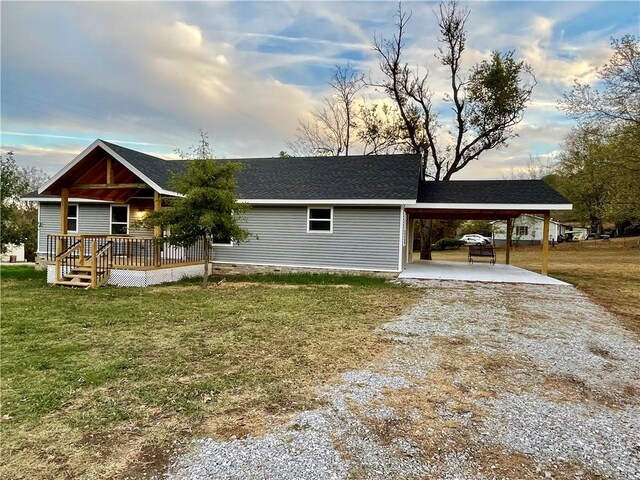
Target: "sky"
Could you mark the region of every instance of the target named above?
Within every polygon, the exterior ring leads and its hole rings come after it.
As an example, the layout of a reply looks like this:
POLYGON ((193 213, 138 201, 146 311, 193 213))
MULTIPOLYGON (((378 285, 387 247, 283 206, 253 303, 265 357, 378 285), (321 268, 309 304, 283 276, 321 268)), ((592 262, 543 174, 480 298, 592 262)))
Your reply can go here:
MULTIPOLYGON (((377 59, 371 48, 374 35, 392 35, 397 2, 0 2, 1 150, 13 151, 17 162, 54 174, 97 137, 166 158, 175 158, 175 148, 185 149, 196 142, 199 128, 208 132, 215 156, 227 158, 275 156, 286 147, 286 141, 293 139, 298 119, 305 119, 328 92, 327 81, 332 67, 349 63, 375 80, 380 78, 377 59)), ((557 102, 575 81, 594 82, 596 69, 610 57, 610 38, 640 33, 640 2, 531 2, 475 1, 462 4, 472 10, 468 23, 468 47, 464 61, 467 68, 487 58, 491 51, 515 51, 514 57, 532 65, 538 82, 523 121, 517 126, 518 137, 511 140, 506 148, 486 153, 453 178, 459 179, 504 178, 529 163, 529 157, 553 158, 573 124, 557 107, 557 102)), ((429 68, 431 86, 439 103, 446 91, 447 77, 434 55, 437 47, 434 2, 404 2, 404 9, 412 12, 406 39, 406 60, 412 65, 429 68)), ((441 107, 441 117, 445 123, 449 109, 441 107)))

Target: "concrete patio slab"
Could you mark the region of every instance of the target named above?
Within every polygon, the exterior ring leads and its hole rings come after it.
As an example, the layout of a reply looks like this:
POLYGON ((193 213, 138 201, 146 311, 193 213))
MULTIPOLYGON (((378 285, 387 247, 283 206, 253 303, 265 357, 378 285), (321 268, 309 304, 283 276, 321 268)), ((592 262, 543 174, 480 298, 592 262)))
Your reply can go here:
POLYGON ((399 280, 408 279, 441 280, 471 281, 475 282, 522 283, 552 285, 570 285, 565 282, 510 265, 479 263, 470 264, 465 262, 437 261, 420 260, 409 263, 398 277, 399 280))

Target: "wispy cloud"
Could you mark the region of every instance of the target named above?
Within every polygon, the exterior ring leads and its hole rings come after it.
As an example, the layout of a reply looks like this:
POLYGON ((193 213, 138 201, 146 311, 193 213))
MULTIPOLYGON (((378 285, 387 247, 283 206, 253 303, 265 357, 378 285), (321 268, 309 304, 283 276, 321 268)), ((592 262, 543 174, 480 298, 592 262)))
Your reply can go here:
MULTIPOLYGON (((193 143, 199 127, 209 131, 217 155, 230 157, 275 155, 294 134, 298 118, 304 117, 326 91, 326 82, 331 66, 348 62, 375 76, 378 62, 370 47, 374 34, 393 34, 394 2, 158 2, 64 3, 2 2, 1 40, 3 148, 12 147, 20 160, 55 169, 98 136, 168 157, 176 146, 183 148, 193 143)), ((468 177, 499 177, 504 169, 527 161, 529 155, 543 155, 557 150, 570 124, 555 107, 558 99, 576 78, 588 82, 608 54, 608 36, 637 31, 638 11, 631 3, 558 2, 471 2, 466 67, 470 67, 495 50, 516 50, 516 56, 532 64, 540 81, 517 137, 508 148, 489 153, 463 173, 468 177)), ((446 73, 435 57, 437 35, 432 3, 408 2, 404 5, 413 15, 407 38, 406 53, 410 64, 430 67, 432 86, 438 100, 448 88, 446 73)))

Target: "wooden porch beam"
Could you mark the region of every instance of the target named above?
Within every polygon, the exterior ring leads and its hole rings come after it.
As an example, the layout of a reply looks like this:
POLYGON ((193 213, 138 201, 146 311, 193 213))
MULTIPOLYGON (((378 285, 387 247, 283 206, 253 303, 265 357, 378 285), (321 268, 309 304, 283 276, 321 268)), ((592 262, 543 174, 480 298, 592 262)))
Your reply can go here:
POLYGON ((67 228, 68 220, 68 206, 69 192, 67 188, 61 188, 61 195, 60 218, 60 234, 67 234, 68 232, 67 228))
POLYGON ((544 221, 542 243, 542 274, 546 276, 548 273, 549 249, 549 236, 550 216, 550 212, 548 211, 544 213, 544 221))
POLYGON ((69 188, 78 189, 132 189, 136 189, 151 188, 145 183, 121 183, 119 184, 107 183, 105 184, 75 184, 70 186, 69 188))
POLYGON ((107 184, 113 184, 113 175, 112 162, 112 158, 109 156, 107 156, 106 163, 106 180, 107 184))
POLYGON ((417 219, 461 219, 468 220, 472 219, 477 220, 504 220, 517 217, 523 213, 518 211, 506 211, 484 210, 440 210, 410 209, 406 209, 410 218, 417 219))
POLYGON ((512 220, 511 218, 507 218, 506 225, 506 237, 505 235, 506 240, 505 244, 506 250, 505 254, 506 252, 505 264, 509 265, 510 263, 511 236, 512 220))

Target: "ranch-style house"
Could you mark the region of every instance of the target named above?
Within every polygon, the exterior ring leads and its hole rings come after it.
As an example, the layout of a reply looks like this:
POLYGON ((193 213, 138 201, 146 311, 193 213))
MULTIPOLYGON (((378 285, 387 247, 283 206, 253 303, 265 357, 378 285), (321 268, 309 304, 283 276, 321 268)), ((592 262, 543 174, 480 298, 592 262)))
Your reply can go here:
MULTIPOLYGON (((238 200, 251 206, 243 221, 252 238, 238 245, 233 239, 218 238, 209 246, 203 240, 187 248, 170 245, 158 227, 154 230, 143 230, 136 223, 150 210, 163 208, 167 200, 178 195, 170 188, 172 175, 185 169, 187 160, 167 160, 97 139, 36 191, 24 198, 39 203, 38 255, 48 263, 48 282, 71 286, 97 287, 105 283, 124 286, 146 286, 202 274, 205 248, 212 248, 212 261, 218 265, 400 273, 411 260, 411 246, 416 218, 504 220, 509 226, 516 217, 526 213, 541 217, 548 238, 550 211, 571 209, 571 204, 542 180, 458 181, 438 182, 421 180, 420 156, 407 154, 337 157, 309 157, 232 159, 245 167, 237 174, 238 200)), ((548 255, 547 241, 542 243, 542 273, 546 274, 548 255)))

